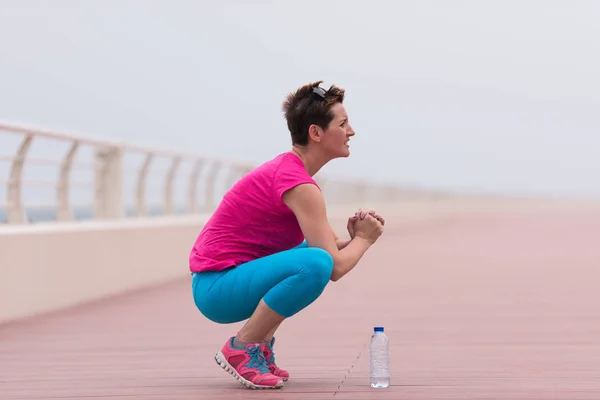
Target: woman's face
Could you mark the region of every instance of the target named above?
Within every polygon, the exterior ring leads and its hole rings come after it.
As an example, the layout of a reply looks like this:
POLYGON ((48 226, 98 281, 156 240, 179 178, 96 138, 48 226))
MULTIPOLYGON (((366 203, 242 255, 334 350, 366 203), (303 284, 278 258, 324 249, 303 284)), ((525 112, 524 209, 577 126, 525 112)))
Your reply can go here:
POLYGON ((350 154, 349 145, 348 143, 351 137, 355 135, 353 128, 349 124, 348 116, 342 103, 337 103, 330 108, 334 117, 324 132, 321 144, 325 152, 331 159, 339 157, 348 157, 350 154))

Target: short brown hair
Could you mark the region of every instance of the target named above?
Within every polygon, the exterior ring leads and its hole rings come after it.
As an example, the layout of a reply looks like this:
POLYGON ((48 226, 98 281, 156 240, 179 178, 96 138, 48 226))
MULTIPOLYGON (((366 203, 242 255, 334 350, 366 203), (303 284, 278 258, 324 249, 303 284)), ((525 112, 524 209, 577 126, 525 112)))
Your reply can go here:
POLYGON ((293 93, 287 95, 282 107, 291 137, 293 144, 304 145, 308 144, 309 138, 308 129, 312 123, 319 126, 325 130, 333 118, 331 111, 331 107, 336 103, 343 103, 345 90, 332 85, 328 90, 321 89, 319 85, 324 81, 318 81, 302 86, 293 93))

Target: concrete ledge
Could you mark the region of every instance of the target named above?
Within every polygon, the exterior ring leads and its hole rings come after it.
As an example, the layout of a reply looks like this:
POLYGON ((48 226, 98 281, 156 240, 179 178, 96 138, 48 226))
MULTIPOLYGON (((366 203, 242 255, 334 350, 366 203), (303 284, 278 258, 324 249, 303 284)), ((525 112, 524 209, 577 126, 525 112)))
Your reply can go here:
POLYGON ((34 226, 3 230, 1 239, 0 300, 0 322, 34 315, 44 312, 56 310, 130 290, 141 288, 184 276, 187 272, 187 258, 193 242, 203 224, 201 219, 163 221, 120 221, 84 224, 80 226, 57 224, 53 226, 34 226))

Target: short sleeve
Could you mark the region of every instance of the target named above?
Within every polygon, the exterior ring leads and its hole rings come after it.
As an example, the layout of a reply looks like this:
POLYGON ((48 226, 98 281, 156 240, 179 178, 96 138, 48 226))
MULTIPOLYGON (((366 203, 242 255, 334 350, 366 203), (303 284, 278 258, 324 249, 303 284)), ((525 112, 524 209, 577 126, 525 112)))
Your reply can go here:
POLYGON ((273 187, 277 199, 281 199, 281 196, 287 191, 301 184, 309 183, 319 187, 317 183, 308 173, 301 164, 299 164, 295 159, 285 158, 274 174, 273 187))

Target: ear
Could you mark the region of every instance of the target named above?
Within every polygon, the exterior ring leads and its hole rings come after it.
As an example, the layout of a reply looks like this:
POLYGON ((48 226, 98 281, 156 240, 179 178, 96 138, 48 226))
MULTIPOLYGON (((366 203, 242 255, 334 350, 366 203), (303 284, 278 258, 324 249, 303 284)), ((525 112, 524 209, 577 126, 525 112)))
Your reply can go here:
POLYGON ((316 142, 320 142, 322 140, 323 136, 323 130, 319 126, 315 124, 311 124, 309 127, 308 131, 309 137, 310 139, 316 142))

